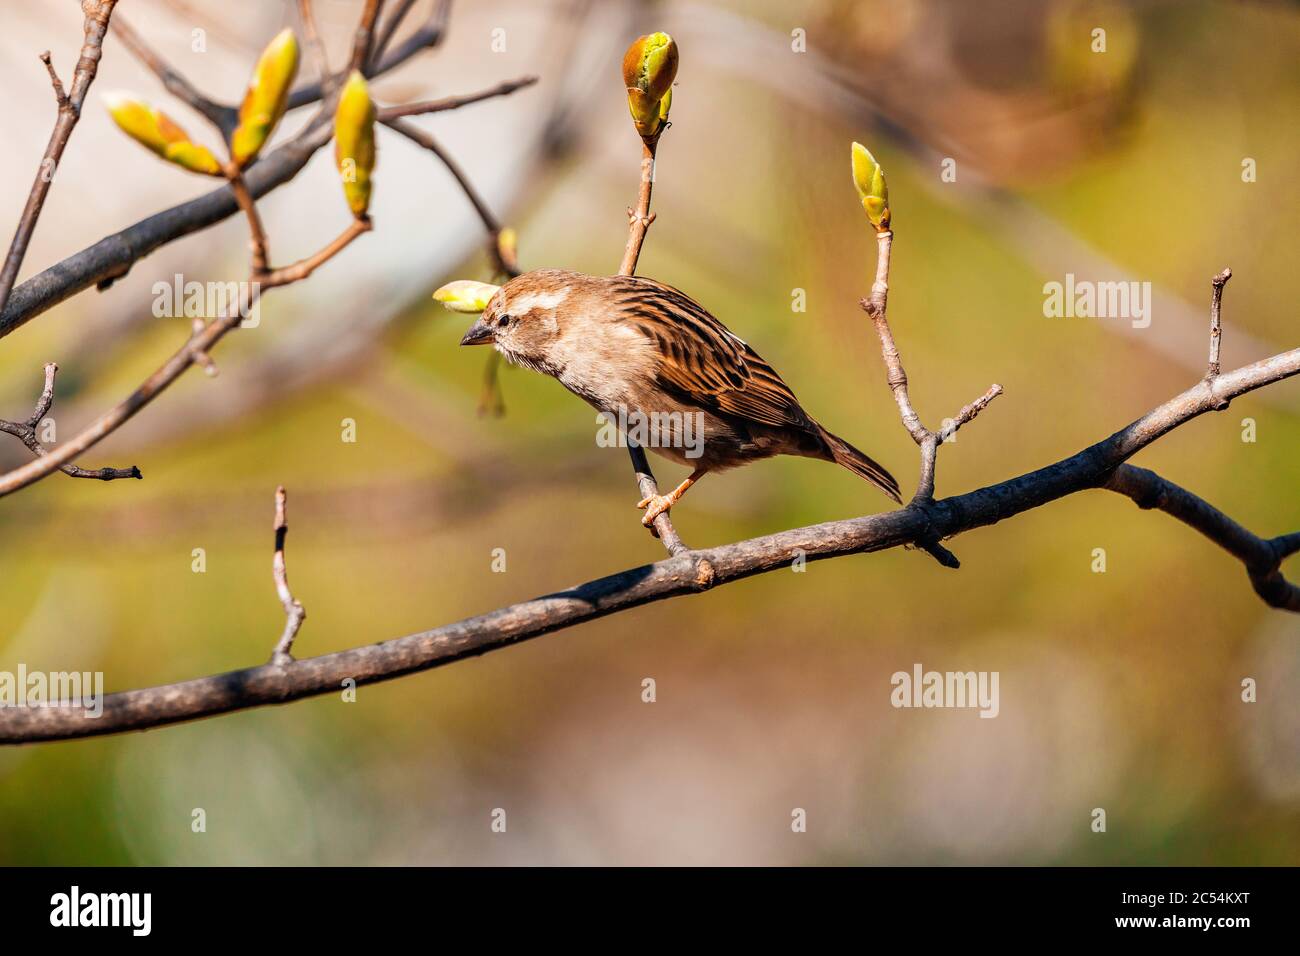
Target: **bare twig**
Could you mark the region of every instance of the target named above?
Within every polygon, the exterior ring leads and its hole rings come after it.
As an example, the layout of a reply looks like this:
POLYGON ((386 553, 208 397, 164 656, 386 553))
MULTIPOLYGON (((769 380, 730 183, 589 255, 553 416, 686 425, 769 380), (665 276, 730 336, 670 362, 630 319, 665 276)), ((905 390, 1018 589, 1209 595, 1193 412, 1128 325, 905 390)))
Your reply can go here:
MULTIPOLYGON (((372 42, 370 59, 372 63, 390 44, 395 33, 415 3, 415 0, 399 0, 397 6, 388 14, 383 23, 376 32, 372 42)), ((445 15, 449 13, 450 5, 449 0, 440 0, 439 9, 435 15, 445 15)))
POLYGON ((254 278, 238 308, 195 331, 184 345, 128 396, 54 451, 39 459, 0 475, 0 498, 22 489, 60 468, 119 428, 172 384, 192 365, 209 363, 211 350, 224 336, 237 327, 256 303, 263 291, 307 277, 324 262, 336 255, 352 241, 372 228, 370 220, 353 220, 343 232, 322 250, 291 265, 258 273, 254 270, 254 278))
POLYGON ((223 138, 228 141, 238 122, 238 111, 233 107, 216 102, 203 93, 183 75, 162 58, 128 23, 119 17, 112 24, 113 32, 128 50, 161 81, 165 89, 206 118, 219 130, 223 138))
MULTIPOLYGON (((371 63, 362 72, 368 78, 389 72, 423 50, 437 47, 445 37, 450 4, 444 0, 435 10, 434 14, 425 25, 413 33, 391 50, 385 50, 376 62, 371 63)), ((317 102, 328 94, 327 85, 320 80, 315 80, 291 92, 288 103, 288 109, 295 109, 317 102)), ((330 88, 346 77, 346 72, 335 76, 330 88)))
POLYGON ((1207 379, 1212 380, 1220 374, 1220 348, 1222 332, 1221 325, 1221 307, 1223 290, 1232 273, 1228 267, 1212 279, 1211 327, 1207 379))
POLYGON ((409 116, 419 115, 456 109, 491 98, 509 94, 537 83, 540 78, 535 75, 529 75, 505 81, 477 92, 379 109, 376 116, 381 122, 409 116))
POLYGON ((69 101, 61 80, 54 68, 50 52, 48 50, 41 53, 39 57, 47 69, 55 95, 57 107, 61 110, 67 106, 69 101))
MULTIPOLYGON (((24 422, 16 422, 0 419, 0 431, 17 437, 38 459, 50 454, 38 439, 37 430, 52 407, 54 399, 55 381, 58 369, 57 363, 46 363, 44 370, 45 380, 43 390, 31 415, 24 422)), ((106 481, 128 478, 139 479, 143 477, 138 467, 132 466, 126 469, 113 468, 85 469, 69 462, 58 466, 58 470, 71 477, 106 481)))
POLYGON ((383 4, 383 0, 365 0, 361 19, 354 35, 353 49, 349 62, 348 71, 361 71, 368 63, 370 58, 371 44, 374 33, 374 27, 383 4))
POLYGON ((503 227, 461 168, 431 134, 401 118, 384 119, 381 115, 380 121, 386 126, 432 153, 449 171, 473 207, 489 236, 488 252, 493 259, 497 271, 512 278, 520 274, 517 263, 507 260, 501 249, 500 237, 503 227))
MULTIPOLYGON (((877 231, 878 251, 876 273, 869 298, 862 299, 860 304, 872 321, 880 340, 882 357, 887 370, 887 381, 895 398, 903 425, 920 449, 920 472, 917 489, 908 507, 927 513, 934 496, 936 463, 938 446, 952 437, 961 426, 972 420, 995 398, 1004 391, 1000 385, 994 384, 979 398, 964 407, 936 433, 924 426, 911 403, 907 377, 887 319, 888 284, 893 234, 889 229, 877 231)), ((936 533, 919 538, 916 543, 946 567, 959 568, 959 559, 939 543, 940 534, 936 533)))
POLYGON ((259 280, 269 272, 269 250, 266 232, 254 199, 249 190, 238 165, 231 161, 224 170, 238 206, 243 213, 248 224, 250 232, 249 244, 252 276, 254 281, 259 280))
POLYGON ((629 226, 629 234, 618 274, 627 276, 634 275, 642 246, 649 228, 654 220, 654 215, 650 210, 650 206, 653 187, 658 137, 648 140, 643 140, 640 181, 637 205, 635 209, 628 208, 629 226))
POLYGON ((295 638, 306 616, 305 607, 293 596, 288 583, 285 556, 285 545, 288 528, 286 514, 286 492, 284 486, 279 486, 276 491, 274 528, 275 542, 272 566, 273 578, 278 596, 285 611, 286 619, 284 629, 271 657, 271 664, 282 665, 292 663, 294 659, 291 653, 295 638))
POLYGON ((80 117, 83 101, 96 75, 102 52, 102 42, 117 0, 82 0, 84 40, 69 91, 65 94, 47 53, 41 58, 50 72, 58 105, 57 118, 4 262, 0 269, 0 316, 4 312, 59 163, 70 136, 80 117))
POLYGON ((327 95, 332 91, 337 79, 329 68, 328 59, 315 17, 312 0, 298 0, 298 9, 308 47, 311 51, 317 67, 318 79, 327 95))

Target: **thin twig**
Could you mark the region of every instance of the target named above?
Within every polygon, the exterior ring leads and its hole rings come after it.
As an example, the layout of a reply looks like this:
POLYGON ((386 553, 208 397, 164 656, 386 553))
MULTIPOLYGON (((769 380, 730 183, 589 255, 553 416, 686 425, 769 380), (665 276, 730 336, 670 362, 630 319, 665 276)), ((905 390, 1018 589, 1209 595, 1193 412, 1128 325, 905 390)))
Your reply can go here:
POLYGON ((0 497, 10 494, 38 481, 95 445, 124 424, 170 386, 191 366, 209 360, 213 347, 248 315, 264 290, 304 278, 356 238, 371 229, 370 220, 352 220, 342 234, 319 252, 289 266, 269 270, 248 285, 248 292, 241 299, 238 308, 197 330, 171 357, 129 395, 72 438, 44 457, 0 475, 0 497))
POLYGON ((337 79, 329 68, 328 59, 315 17, 312 0, 298 0, 298 9, 308 47, 311 51, 317 67, 318 79, 327 95, 331 92, 337 79))
MULTIPOLYGON (((444 0, 427 23, 391 50, 387 50, 362 72, 368 78, 389 72, 423 50, 434 48, 441 44, 446 35, 448 3, 444 0)), ((292 91, 288 101, 288 109, 296 109, 316 102, 327 96, 326 85, 319 79, 292 91)), ((346 72, 335 76, 332 86, 346 78, 346 72)))
POLYGON ((68 98, 60 78, 54 68, 50 52, 48 50, 41 53, 39 57, 47 69, 55 95, 57 108, 62 109, 69 104, 68 98))
MULTIPOLYGON (((44 367, 44 387, 32 414, 23 422, 16 422, 0 419, 0 431, 17 437, 37 458, 48 456, 49 452, 39 441, 37 430, 51 409, 54 401, 55 381, 58 369, 57 363, 49 362, 44 367)), ((92 479, 107 481, 127 478, 142 479, 142 474, 137 466, 124 469, 106 467, 98 469, 85 469, 69 462, 58 466, 58 470, 73 478, 92 479)))
MULTIPOLYGON (((416 0, 399 0, 398 4, 386 18, 372 40, 371 63, 387 48, 396 32, 414 4, 416 0)), ((450 3, 443 0, 441 7, 449 9, 450 3)))
POLYGON ((489 236, 488 251, 498 272, 512 278, 520 274, 517 263, 508 261, 500 248, 501 223, 472 184, 464 171, 431 134, 401 118, 381 119, 382 123, 433 154, 449 171, 473 207, 489 236))
POLYGON ((355 31, 353 48, 349 63, 348 72, 361 70, 368 65, 375 24, 383 5, 383 0, 365 0, 365 4, 359 24, 355 31))
POLYGON ((1230 268, 1225 268, 1222 272, 1215 276, 1212 281, 1211 324, 1207 379, 1212 380, 1220 374, 1220 348, 1222 332, 1221 325, 1221 307, 1223 290, 1232 274, 1230 268))
POLYGON ((238 206, 243 213, 248 224, 250 233, 249 241, 252 279, 258 281, 269 272, 269 251, 267 235, 254 199, 249 190, 239 166, 232 161, 224 169, 238 206))
MULTIPOLYGON (((872 321, 880 341, 882 358, 887 370, 887 380, 898 406, 901 422, 921 451, 920 475, 913 502, 920 507, 933 500, 938 445, 948 440, 964 424, 974 419, 994 398, 1003 393, 1002 387, 995 383, 979 398, 965 406, 936 433, 925 427, 911 402, 907 376, 887 318, 888 280, 891 259, 893 233, 886 229, 877 232, 878 250, 876 272, 869 298, 861 300, 860 305, 872 321)), ((957 561, 946 549, 926 547, 941 563, 955 567, 957 561)))
MULTIPOLYGON (((650 209, 654 180, 656 155, 659 135, 643 140, 637 206, 628 209, 629 233, 618 275, 630 276, 634 274, 649 227, 656 216, 650 209)), ((628 439, 627 446, 639 492, 643 500, 657 498, 659 494, 658 485, 644 450, 634 442, 628 439)), ((651 527, 653 532, 661 541, 671 556, 690 550, 673 526, 669 512, 665 511, 655 517, 651 527)))
POLYGON ((113 32, 133 56, 151 71, 160 80, 167 91, 183 101, 213 124, 221 134, 224 140, 228 141, 238 122, 238 112, 235 108, 215 101, 202 92, 182 74, 165 61, 128 23, 119 17, 112 24, 113 32))
POLYGON ((527 75, 516 79, 504 81, 486 89, 472 93, 384 108, 377 111, 377 117, 381 122, 409 116, 419 115, 456 109, 491 98, 509 94, 537 83, 540 77, 534 75, 527 75))
POLYGON ((649 228, 655 217, 650 208, 653 187, 658 137, 648 140, 643 140, 640 180, 637 205, 635 209, 628 209, 629 225, 629 234, 618 275, 630 276, 635 274, 642 246, 649 228))
POLYGON ((287 495, 283 485, 277 488, 275 499, 275 519, 274 523, 275 541, 272 566, 273 578, 277 594, 285 611, 286 619, 284 629, 271 657, 271 663, 275 665, 285 665, 293 662, 292 651, 294 640, 307 614, 302 603, 294 597, 288 583, 285 556, 285 546, 288 528, 286 514, 287 495))
POLYGON ((83 101, 96 75, 102 52, 102 42, 117 0, 83 0, 84 19, 83 23, 84 39, 69 91, 65 95, 46 53, 42 58, 51 74, 58 103, 57 118, 0 272, 0 316, 4 312, 59 163, 72 132, 79 120, 83 101))

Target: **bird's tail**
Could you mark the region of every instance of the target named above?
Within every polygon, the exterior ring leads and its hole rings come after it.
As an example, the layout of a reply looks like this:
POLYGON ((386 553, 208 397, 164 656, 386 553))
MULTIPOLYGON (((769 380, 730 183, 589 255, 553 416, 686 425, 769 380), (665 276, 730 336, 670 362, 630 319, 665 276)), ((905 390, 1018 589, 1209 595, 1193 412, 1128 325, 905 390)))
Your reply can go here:
POLYGON ((831 459, 876 486, 896 502, 901 504, 900 490, 896 481, 889 472, 876 462, 853 446, 823 428, 822 433, 831 459))

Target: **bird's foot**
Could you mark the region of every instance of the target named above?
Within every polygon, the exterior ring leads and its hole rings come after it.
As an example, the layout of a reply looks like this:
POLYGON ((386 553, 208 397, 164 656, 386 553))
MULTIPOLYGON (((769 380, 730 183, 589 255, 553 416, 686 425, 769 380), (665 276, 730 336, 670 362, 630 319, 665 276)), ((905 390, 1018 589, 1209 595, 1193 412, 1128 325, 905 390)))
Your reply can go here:
POLYGON ((654 495, 643 499, 636 504, 639 509, 644 509, 646 513, 642 516, 641 523, 647 527, 652 527, 655 520, 659 515, 667 513, 676 501, 671 496, 661 495, 654 495))

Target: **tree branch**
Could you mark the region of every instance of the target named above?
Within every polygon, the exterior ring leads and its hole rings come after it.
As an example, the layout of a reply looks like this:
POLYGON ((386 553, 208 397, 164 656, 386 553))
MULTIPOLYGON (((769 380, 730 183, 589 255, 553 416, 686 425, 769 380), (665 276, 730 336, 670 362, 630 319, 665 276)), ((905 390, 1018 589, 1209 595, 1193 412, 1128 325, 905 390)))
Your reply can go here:
POLYGON ((1125 464, 1118 467, 1102 487, 1129 497, 1142 509, 1158 509, 1187 524, 1230 553, 1244 564, 1254 590, 1270 607, 1300 612, 1300 587, 1287 582, 1280 572, 1281 561, 1300 550, 1300 532, 1268 539, 1260 538, 1199 497, 1146 469, 1125 464))
MULTIPOLYGON (((239 211, 232 192, 224 184, 206 194, 153 215, 99 241, 14 287, 6 303, 0 294, 0 339, 40 314, 93 285, 103 290, 127 273, 135 262, 166 244, 220 222, 239 211)), ((294 178, 333 134, 329 111, 321 111, 290 141, 264 156, 244 172, 250 194, 257 199, 294 178)), ((388 72, 423 50, 438 46, 445 36, 450 3, 442 0, 428 23, 390 51, 385 51, 366 75, 375 76, 388 72)), ((317 102, 325 94, 319 80, 295 91, 290 98, 290 109, 317 102)))
MULTIPOLYGON (((360 686, 448 664, 651 602, 696 593, 759 574, 788 568, 795 557, 816 560, 906 546, 935 531, 947 537, 1000 521, 1077 492, 1105 486, 1125 459, 1171 430, 1212 409, 1216 397, 1230 399, 1300 373, 1300 348, 1222 375, 1213 394, 1200 382, 1104 440, 1042 469, 929 505, 928 513, 912 508, 810 526, 699 551, 691 551, 426 632, 280 666, 266 665, 164 686, 107 695, 101 719, 88 719, 80 707, 0 708, 0 744, 86 737, 154 727, 333 692, 350 678, 360 686)), ((1278 560, 1300 549, 1300 532, 1268 540, 1278 560)), ((1280 590, 1262 564, 1251 564, 1269 592, 1260 594, 1274 606, 1295 609, 1290 602, 1276 603, 1269 598, 1280 590)))
POLYGON ((188 341, 134 391, 67 442, 61 443, 57 450, 0 476, 0 497, 8 495, 40 480, 95 445, 124 424, 171 385, 192 365, 209 365, 212 348, 247 316, 264 290, 287 284, 309 275, 321 264, 338 253, 352 241, 372 228, 370 221, 353 219, 341 235, 319 252, 290 266, 260 272, 254 267, 246 298, 242 298, 238 308, 204 326, 197 326, 188 341))
POLYGON ((70 89, 66 96, 47 52, 40 57, 50 74, 58 106, 58 113, 56 121, 0 273, 0 316, 3 315, 62 155, 73 130, 78 122, 85 97, 96 76, 102 52, 102 42, 117 0, 82 0, 84 39, 70 89))

